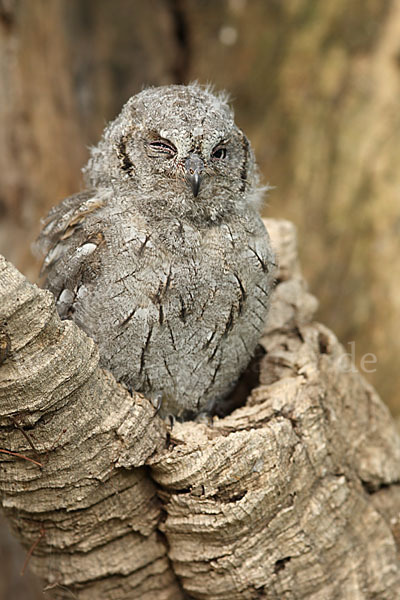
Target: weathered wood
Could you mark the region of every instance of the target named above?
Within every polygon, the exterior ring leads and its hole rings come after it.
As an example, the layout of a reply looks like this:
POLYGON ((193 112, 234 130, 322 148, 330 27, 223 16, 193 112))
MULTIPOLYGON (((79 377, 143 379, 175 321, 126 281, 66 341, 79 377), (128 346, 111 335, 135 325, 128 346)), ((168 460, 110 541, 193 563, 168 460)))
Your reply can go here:
POLYGON ((0 447, 19 455, 1 454, 0 482, 2 505, 16 532, 27 548, 37 544, 30 560, 31 568, 53 588, 53 598, 70 597, 70 586, 81 599, 104 598, 157 598, 174 599, 180 597, 179 586, 169 564, 165 544, 157 529, 162 513, 155 486, 143 465, 146 458, 165 446, 166 432, 164 423, 154 415, 154 409, 149 402, 137 394, 131 395, 98 366, 98 352, 93 342, 70 321, 61 322, 56 312, 52 295, 28 283, 12 266, 2 259, 0 266, 0 307, 4 318, 2 332, 10 339, 10 354, 0 368, 0 447))
POLYGON ((72 323, 58 320, 50 294, 31 285, 4 259, 0 268, 0 300, 3 338, 8 335, 10 350, 0 369, 0 446, 43 465, 1 452, 0 493, 6 514, 26 548, 33 547, 31 566, 52 590, 52 597, 88 599, 181 598, 185 592, 195 599, 275 598, 327 600, 380 598, 396 600, 400 586, 399 536, 400 526, 400 441, 391 417, 371 386, 355 370, 332 332, 312 320, 317 303, 308 292, 298 264, 294 228, 289 222, 268 220, 267 225, 279 254, 280 270, 268 327, 262 340, 265 353, 259 366, 259 382, 244 405, 225 418, 214 418, 212 423, 175 423, 170 432, 146 399, 130 394, 99 366, 95 344, 72 323))

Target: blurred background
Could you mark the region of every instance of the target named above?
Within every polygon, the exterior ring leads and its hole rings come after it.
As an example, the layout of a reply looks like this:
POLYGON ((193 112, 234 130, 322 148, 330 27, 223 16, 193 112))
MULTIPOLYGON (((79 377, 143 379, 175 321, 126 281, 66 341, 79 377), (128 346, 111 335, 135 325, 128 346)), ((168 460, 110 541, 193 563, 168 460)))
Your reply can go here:
MULTIPOLYGON (((81 169, 88 157, 88 146, 96 143, 106 122, 117 115, 123 103, 145 86, 188 82, 195 79, 230 92, 238 123, 253 143, 264 180, 275 186, 267 200, 263 215, 290 219, 297 225, 302 266, 311 290, 320 300, 318 319, 333 329, 360 367, 366 354, 373 354, 377 361, 365 363, 364 373, 396 416, 400 414, 400 264, 399 257, 400 207, 400 0, 337 0, 330 2, 307 0, 0 0, 0 251, 32 280, 37 281, 39 267, 29 248, 38 233, 40 220, 52 205, 82 188, 81 169)), ((29 575, 18 577, 25 557, 12 544, 5 529, 0 550, 0 600, 31 600, 45 597, 29 575)))

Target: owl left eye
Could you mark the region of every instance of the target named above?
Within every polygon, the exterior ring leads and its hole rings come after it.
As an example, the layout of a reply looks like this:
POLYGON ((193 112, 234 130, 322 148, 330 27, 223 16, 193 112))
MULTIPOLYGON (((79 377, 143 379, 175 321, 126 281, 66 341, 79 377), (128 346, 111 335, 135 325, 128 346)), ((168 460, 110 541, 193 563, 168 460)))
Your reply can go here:
POLYGON ((153 150, 157 152, 157 154, 162 154, 167 155, 171 157, 176 154, 177 151, 174 145, 170 142, 166 140, 154 140, 156 141, 149 142, 148 146, 153 150))
POLYGON ((217 159, 225 159, 227 154, 227 151, 225 146, 217 145, 212 152, 212 158, 217 159))

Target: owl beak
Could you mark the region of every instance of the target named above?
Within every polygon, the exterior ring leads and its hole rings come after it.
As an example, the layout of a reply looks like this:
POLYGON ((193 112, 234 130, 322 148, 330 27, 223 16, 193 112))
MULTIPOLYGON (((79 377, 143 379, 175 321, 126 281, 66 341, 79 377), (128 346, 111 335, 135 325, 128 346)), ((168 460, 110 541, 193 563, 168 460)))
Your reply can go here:
POLYGON ((191 187, 194 197, 197 197, 200 188, 201 178, 201 174, 204 167, 204 164, 201 158, 196 154, 192 154, 186 159, 185 164, 186 180, 191 187))

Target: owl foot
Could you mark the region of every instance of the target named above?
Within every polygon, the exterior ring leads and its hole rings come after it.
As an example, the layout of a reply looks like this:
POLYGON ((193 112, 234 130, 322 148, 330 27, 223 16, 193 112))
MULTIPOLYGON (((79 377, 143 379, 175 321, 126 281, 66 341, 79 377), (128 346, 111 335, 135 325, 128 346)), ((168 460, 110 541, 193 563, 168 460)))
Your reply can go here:
MULTIPOLYGON (((156 393, 151 399, 151 403, 155 410, 154 416, 156 416, 159 412, 162 406, 164 397, 163 393, 156 393)), ((177 419, 172 413, 167 413, 163 418, 169 425, 170 429, 172 430, 175 423, 177 419)))

